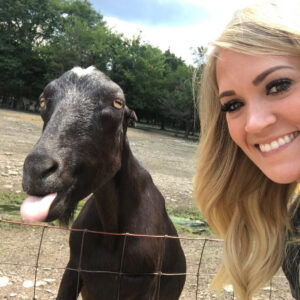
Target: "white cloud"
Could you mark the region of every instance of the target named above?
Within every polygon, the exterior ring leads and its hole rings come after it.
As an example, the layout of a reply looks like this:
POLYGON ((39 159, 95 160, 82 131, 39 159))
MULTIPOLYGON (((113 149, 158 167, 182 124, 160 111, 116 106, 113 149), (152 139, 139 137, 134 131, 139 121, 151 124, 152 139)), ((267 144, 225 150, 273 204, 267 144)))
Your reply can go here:
POLYGON ((211 32, 214 30, 208 31, 205 24, 201 24, 192 26, 178 27, 150 27, 127 22, 111 17, 104 17, 105 20, 110 28, 111 28, 115 31, 123 33, 126 37, 131 38, 138 35, 140 33, 143 40, 150 43, 152 45, 158 47, 163 51, 168 49, 179 57, 183 58, 188 63, 192 63, 191 47, 195 47, 203 45, 207 45, 208 40, 217 36, 211 32))
POLYGON ((226 0, 228 1, 216 0, 177 0, 179 1, 186 4, 191 4, 205 8, 211 12, 215 14, 221 13, 222 14, 225 10, 225 12, 229 12, 230 14, 234 13, 235 10, 240 9, 249 5, 249 4, 258 3, 262 1, 260 0, 226 0))
POLYGON ((192 56, 190 48, 200 46, 208 46, 211 41, 215 40, 232 17, 235 11, 251 3, 258 2, 255 0, 229 0, 225 1, 217 0, 177 0, 188 4, 194 4, 208 11, 210 16, 207 20, 201 20, 196 24, 188 26, 174 27, 158 26, 160 27, 153 27, 126 22, 112 17, 106 17, 104 18, 110 28, 118 32, 122 32, 126 36, 130 38, 137 35, 141 32, 142 39, 154 46, 158 47, 164 51, 170 48, 170 50, 178 56, 185 60, 188 64, 192 64, 192 56))

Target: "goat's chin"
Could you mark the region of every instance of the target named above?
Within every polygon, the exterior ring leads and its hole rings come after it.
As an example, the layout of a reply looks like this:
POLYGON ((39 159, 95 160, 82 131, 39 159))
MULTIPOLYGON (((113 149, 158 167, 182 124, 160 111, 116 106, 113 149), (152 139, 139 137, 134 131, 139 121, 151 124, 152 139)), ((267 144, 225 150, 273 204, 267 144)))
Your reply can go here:
POLYGON ((55 220, 59 221, 60 225, 67 226, 73 220, 76 209, 79 202, 89 196, 92 192, 84 192, 74 184, 70 187, 64 192, 60 192, 52 203, 48 213, 47 218, 43 221, 47 222, 51 222, 55 220))
POLYGON ((51 222, 55 220, 58 220, 60 224, 65 226, 68 225, 73 218, 78 203, 81 199, 77 197, 74 196, 74 193, 72 193, 72 188, 71 188, 65 192, 58 193, 57 197, 56 198, 51 205, 47 216, 45 220, 43 221, 47 222, 51 222))

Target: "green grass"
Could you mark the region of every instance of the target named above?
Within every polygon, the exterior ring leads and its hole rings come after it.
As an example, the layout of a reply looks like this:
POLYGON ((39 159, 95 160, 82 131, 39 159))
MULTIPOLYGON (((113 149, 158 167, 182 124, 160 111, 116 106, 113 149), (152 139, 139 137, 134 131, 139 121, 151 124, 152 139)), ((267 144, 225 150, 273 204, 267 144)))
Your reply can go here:
POLYGON ((181 217, 186 218, 193 220, 199 220, 205 222, 205 221, 202 215, 198 209, 194 208, 189 208, 179 207, 175 208, 169 207, 168 206, 167 211, 169 215, 181 217))
MULTIPOLYGON (((200 212, 195 208, 176 208, 168 207, 167 211, 178 232, 179 235, 184 236, 188 236, 211 235, 211 232, 206 222, 200 212)), ((0 215, 3 219, 17 221, 21 221, 20 210, 21 203, 23 202, 26 197, 25 193, 0 193, 0 215)), ((78 206, 75 212, 75 218, 76 218, 85 202, 86 201, 81 201, 78 206)), ((56 220, 53 224, 60 225, 56 220)), ((6 224, 0 223, 0 227, 6 224)))
MULTIPOLYGON (((20 214, 20 206, 23 201, 26 197, 26 194, 22 193, 4 193, 0 192, 0 218, 10 221, 15 221, 19 222, 22 221, 20 214)), ((4 223, 0 223, 0 228, 5 227, 13 227, 16 225, 4 223)))
POLYGON ((20 214, 20 206, 23 201, 26 197, 26 194, 22 193, 17 193, 19 194, 13 193, 0 193, 0 215, 17 216, 21 215, 20 214))
POLYGON ((178 207, 180 208, 175 208, 167 207, 167 211, 170 217, 176 228, 179 235, 192 236, 200 236, 204 235, 207 236, 211 236, 212 234, 209 227, 207 223, 198 209, 194 208, 186 208, 178 207))

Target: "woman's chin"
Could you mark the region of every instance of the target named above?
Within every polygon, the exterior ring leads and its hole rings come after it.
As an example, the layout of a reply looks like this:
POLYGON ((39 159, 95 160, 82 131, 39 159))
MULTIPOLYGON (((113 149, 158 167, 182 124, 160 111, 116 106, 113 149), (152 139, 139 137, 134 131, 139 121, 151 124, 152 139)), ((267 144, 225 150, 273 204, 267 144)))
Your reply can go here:
POLYGON ((299 172, 293 172, 281 170, 279 170, 275 172, 264 172, 265 175, 271 180, 276 183, 281 184, 289 184, 297 182, 300 182, 300 169, 299 172))

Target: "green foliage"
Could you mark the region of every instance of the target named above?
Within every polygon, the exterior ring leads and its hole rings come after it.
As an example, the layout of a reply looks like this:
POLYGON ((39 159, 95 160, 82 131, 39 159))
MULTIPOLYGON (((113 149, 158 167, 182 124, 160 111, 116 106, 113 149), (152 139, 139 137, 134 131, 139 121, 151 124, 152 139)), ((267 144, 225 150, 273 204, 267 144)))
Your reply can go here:
MULTIPOLYGON (((195 109, 195 94, 193 90, 194 75, 202 71, 201 67, 196 73, 194 67, 186 65, 182 59, 177 57, 168 50, 164 53, 159 49, 143 41, 140 36, 129 39, 120 34, 114 33, 106 24, 101 13, 95 11, 88 0, 0 0, 0 69, 0 100, 11 97, 18 101, 23 97, 36 100, 45 84, 57 77, 67 70, 77 65, 83 67, 94 65, 108 75, 122 87, 127 98, 128 106, 135 110, 140 120, 158 124, 163 128, 167 125, 189 132, 195 130, 197 126, 197 115, 195 109)), ((194 52, 195 60, 203 66, 206 48, 198 47, 194 52)))
POLYGON ((111 78, 120 84, 120 85, 125 91, 128 103, 131 108, 135 109, 138 115, 142 113, 146 115, 155 115, 158 109, 158 105, 163 85, 164 58, 160 50, 142 42, 140 37, 137 37, 132 40, 125 40, 119 44, 117 48, 113 49, 116 55, 112 58, 111 64, 112 63, 110 74, 111 78))
POLYGON ((45 83, 40 81, 45 72, 44 63, 39 56, 36 46, 42 43, 50 37, 54 30, 55 14, 50 8, 48 0, 30 0, 22 1, 14 0, 10 1, 0 0, 0 64, 1 69, 0 78, 0 92, 1 96, 8 96, 19 97, 23 96, 30 97, 35 97, 40 91, 41 86, 45 83))

